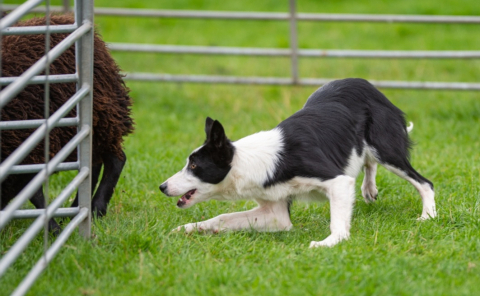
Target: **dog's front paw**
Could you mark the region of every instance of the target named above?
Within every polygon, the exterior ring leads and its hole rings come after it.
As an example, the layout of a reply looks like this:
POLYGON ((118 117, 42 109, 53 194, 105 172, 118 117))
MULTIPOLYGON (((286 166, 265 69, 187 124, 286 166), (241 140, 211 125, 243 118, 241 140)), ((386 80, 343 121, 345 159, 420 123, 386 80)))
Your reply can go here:
POLYGON ((435 218, 437 215, 438 214, 434 211, 430 213, 423 213, 421 217, 417 218, 417 221, 423 221, 428 220, 432 218, 435 218))
POLYGON ((310 244, 309 248, 326 247, 332 247, 342 241, 348 239, 348 234, 344 234, 346 235, 336 236, 332 235, 328 236, 325 240, 321 241, 312 241, 310 244))
POLYGON ((172 232, 181 232, 183 231, 188 234, 196 231, 201 232, 203 232, 207 230, 202 222, 197 222, 199 223, 191 223, 180 226, 173 229, 172 232))

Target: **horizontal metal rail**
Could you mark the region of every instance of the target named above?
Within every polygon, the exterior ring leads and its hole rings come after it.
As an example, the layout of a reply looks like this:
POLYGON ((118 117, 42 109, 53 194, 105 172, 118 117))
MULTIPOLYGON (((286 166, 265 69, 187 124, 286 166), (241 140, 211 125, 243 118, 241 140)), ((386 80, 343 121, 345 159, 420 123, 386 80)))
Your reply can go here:
MULTIPOLYGON (((179 75, 165 74, 143 73, 127 73, 124 80, 137 81, 155 81, 178 82, 205 83, 245 84, 288 85, 295 85, 318 86, 323 85, 335 79, 309 78, 303 78, 299 79, 296 85, 291 78, 283 77, 249 77, 227 76, 199 75, 179 75)), ((430 82, 386 81, 380 81, 370 80, 371 83, 377 87, 382 88, 405 89, 426 89, 449 90, 480 90, 480 83, 445 82, 430 82)))
POLYGON ((170 45, 142 44, 120 43, 108 43, 107 46, 112 51, 139 52, 161 53, 184 54, 198 54, 221 55, 236 55, 259 56, 290 56, 291 52, 290 49, 266 48, 250 48, 230 47, 192 46, 170 45))
MULTIPOLYGON (((45 213, 45 209, 28 209, 24 210, 19 210, 15 211, 12 218, 15 219, 29 219, 36 218, 41 215, 45 213)), ((72 217, 78 214, 80 210, 79 207, 73 207, 71 208, 60 208, 55 211, 52 216, 53 217, 72 217)))
POLYGON ((259 12, 211 11, 183 10, 165 10, 143 9, 110 8, 95 8, 94 12, 96 15, 111 16, 143 17, 170 18, 188 18, 211 19, 242 20, 289 20, 289 14, 281 12, 259 12))
MULTIPOLYGON (((210 19, 237 20, 290 20, 290 13, 278 12, 246 12, 224 11, 207 11, 185 10, 165 10, 143 9, 109 8, 94 8, 95 15, 114 16, 145 17, 170 18, 187 18, 210 19)), ((296 13, 296 19, 300 21, 326 21, 349 22, 415 23, 447 23, 470 24, 480 24, 480 16, 455 16, 433 15, 398 15, 364 14, 341 14, 319 13, 296 13)), ((32 8, 32 12, 45 12, 45 7, 32 8)), ((59 6, 51 6, 51 11, 63 11, 63 7, 59 6)), ((19 6, 15 5, 4 5, 4 9, 13 9, 19 6)))
MULTIPOLYGON (((48 26, 26 26, 24 27, 10 27, 5 29, 1 31, 1 35, 17 35, 40 34, 45 34, 48 26)), ((51 34, 58 33, 72 33, 79 27, 75 25, 52 25, 48 27, 48 31, 49 30, 51 34)))
MULTIPOLYGON (((194 54, 217 55, 231 55, 254 56, 272 56, 291 57, 291 49, 267 48, 255 48, 204 46, 189 46, 167 45, 141 44, 115 43, 108 43, 108 48, 112 51, 137 52, 163 53, 178 54, 194 54)), ((448 58, 463 59, 476 59, 480 58, 480 51, 417 51, 381 50, 346 50, 324 49, 298 49, 298 56, 303 57, 331 57, 354 58, 421 58, 444 59, 448 58)))
POLYGON ((299 55, 305 57, 326 57, 349 58, 401 58, 424 59, 476 59, 480 58, 480 51, 450 51, 452 50, 438 51, 433 50, 423 51, 412 50, 408 51, 402 50, 352 50, 306 49, 299 49, 299 55))
POLYGON ((0 261, 0 278, 15 260, 19 256, 32 240, 44 226, 45 221, 53 217, 55 212, 72 194, 78 187, 81 182, 89 175, 89 168, 82 168, 76 177, 72 180, 52 203, 48 206, 46 210, 38 210, 42 212, 33 223, 15 243, 10 249, 7 254, 4 255, 0 261))
POLYGON ((71 221, 65 228, 48 250, 44 256, 39 260, 33 268, 23 280, 12 294, 12 296, 23 295, 25 294, 38 277, 41 274, 59 251, 62 245, 64 245, 66 241, 81 222, 88 218, 89 212, 87 208, 82 208, 77 216, 76 215, 71 221))
MULTIPOLYGON (((0 31, 2 31, 16 22, 29 11, 30 11, 35 7, 39 5, 44 0, 28 0, 19 6, 15 6, 15 10, 10 13, 4 17, 0 20, 0 31)), ((4 7, 3 4, 2 7, 4 7)), ((7 8, 2 8, 5 9, 7 8)))
POLYGON ((74 138, 63 147, 51 160, 44 169, 37 174, 7 206, 1 213, 0 218, 0 230, 4 228, 8 222, 12 219, 13 214, 17 210, 40 188, 47 177, 47 173, 52 174, 60 163, 77 147, 80 142, 88 136, 91 131, 89 125, 84 125, 74 138))
POLYGON ((49 64, 50 63, 60 56, 64 51, 74 44, 74 42, 83 36, 87 32, 92 29, 92 23, 86 22, 76 30, 63 40, 48 52, 47 56, 44 56, 33 65, 26 71, 16 80, 5 88, 0 92, 0 108, 2 108, 22 90, 31 78, 32 79, 36 75, 38 75, 47 65, 47 60, 49 64))
MULTIPOLYGON (((47 121, 44 119, 38 119, 36 120, 29 120, 7 121, 0 121, 0 129, 3 130, 26 129, 37 128, 39 127, 47 121)), ((78 124, 80 119, 76 118, 63 118, 58 121, 58 123, 53 127, 61 127, 74 126, 78 124)))
MULTIPOLYGON (((58 75, 49 75, 48 78, 48 82, 51 83, 60 83, 77 82, 78 80, 78 75, 76 74, 62 74, 58 75)), ((38 75, 40 76, 35 76, 31 78, 32 79, 27 82, 27 84, 42 84, 46 82, 47 78, 45 75, 38 75)), ((12 83, 17 79, 20 77, 0 77, 0 85, 7 85, 12 83)))
POLYGON ((179 75, 167 74, 145 73, 123 73, 127 75, 123 79, 133 81, 155 81, 178 82, 208 83, 216 83, 239 84, 258 84, 281 85, 287 85, 292 84, 292 78, 268 77, 244 77, 224 76, 202 75, 179 75))
POLYGON ((69 111, 75 107, 77 103, 85 97, 89 92, 89 86, 83 86, 79 91, 66 102, 43 124, 24 141, 15 151, 0 164, 0 183, 6 178, 7 174, 13 166, 21 162, 30 151, 44 138, 45 134, 53 129, 56 125, 59 120, 65 116, 69 111))
MULTIPOLYGON (((21 165, 13 166, 11 170, 10 169, 10 174, 22 174, 33 173, 37 173, 43 169, 45 168, 45 164, 32 164, 28 165, 21 165)), ((79 168, 79 163, 77 162, 65 162, 59 164, 56 169, 56 172, 63 171, 78 170, 79 168)))
POLYGON ((307 13, 299 13, 297 19, 305 21, 324 21, 347 22, 366 22, 409 23, 447 23, 454 24, 452 23, 461 24, 480 24, 480 16, 458 16, 436 15, 394 15, 360 14, 353 14, 307 13))
MULTIPOLYGON (((223 19, 224 20, 290 20, 290 13, 274 12, 243 12, 221 11, 200 11, 178 10, 160 10, 138 9, 106 8, 95 8, 95 14, 98 15, 148 17, 175 18, 223 19)), ((300 21, 326 21, 371 22, 386 22, 391 23, 395 22, 410 23, 467 23, 480 24, 480 17, 472 16, 441 16, 419 15, 382 15, 362 14, 364 15, 348 14, 296 13, 296 19, 300 21)))
MULTIPOLYGON (((419 81, 392 81, 372 80, 368 81, 378 88, 399 89, 419 89, 442 90, 449 90, 472 91, 480 91, 480 83, 451 82, 431 82, 427 81, 423 82, 419 81)), ((303 80, 304 85, 319 85, 320 80, 307 78, 303 80)), ((329 79, 330 81, 334 79, 329 79)))

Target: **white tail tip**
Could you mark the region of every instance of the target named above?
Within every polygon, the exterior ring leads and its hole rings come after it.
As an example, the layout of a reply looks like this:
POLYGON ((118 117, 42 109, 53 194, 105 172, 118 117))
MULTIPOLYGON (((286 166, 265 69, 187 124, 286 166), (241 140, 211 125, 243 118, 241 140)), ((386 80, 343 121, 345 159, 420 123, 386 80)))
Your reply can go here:
POLYGON ((413 122, 409 122, 409 126, 406 128, 408 133, 410 133, 413 129, 413 125, 414 127, 413 122))

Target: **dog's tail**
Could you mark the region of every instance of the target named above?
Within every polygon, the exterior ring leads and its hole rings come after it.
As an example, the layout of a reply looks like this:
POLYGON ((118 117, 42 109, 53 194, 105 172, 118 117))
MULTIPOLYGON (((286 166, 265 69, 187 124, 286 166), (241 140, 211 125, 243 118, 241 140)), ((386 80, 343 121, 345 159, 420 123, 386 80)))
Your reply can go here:
POLYGON ((413 126, 414 126, 413 122, 409 122, 409 126, 406 127, 407 132, 409 133, 413 130, 413 126))

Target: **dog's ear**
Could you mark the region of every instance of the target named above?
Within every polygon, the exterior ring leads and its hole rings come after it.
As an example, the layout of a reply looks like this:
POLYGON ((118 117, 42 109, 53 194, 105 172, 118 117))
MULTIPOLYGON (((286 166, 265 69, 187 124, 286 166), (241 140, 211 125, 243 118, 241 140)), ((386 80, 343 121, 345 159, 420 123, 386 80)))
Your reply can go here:
POLYGON ((212 118, 208 117, 206 118, 205 127, 205 132, 207 137, 207 141, 210 137, 210 134, 211 130, 214 120, 212 118))
POLYGON ((216 120, 212 123, 210 134, 210 140, 213 145, 218 149, 222 149, 227 144, 228 140, 225 134, 224 129, 220 122, 216 120))
POLYGON ((225 168, 230 167, 230 164, 233 158, 234 148, 229 140, 226 135, 223 127, 219 121, 207 117, 206 122, 205 129, 207 136, 207 138, 205 142, 205 146, 215 164, 219 167, 225 168))

